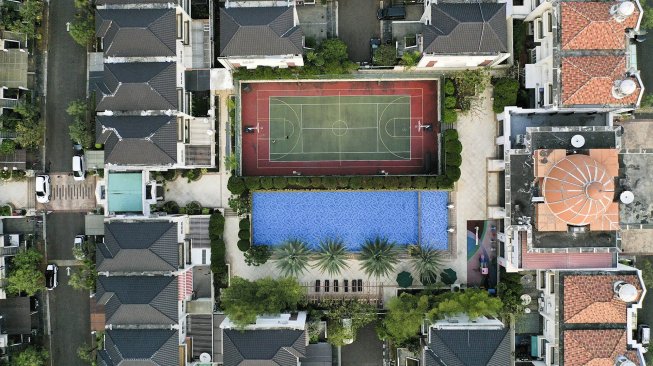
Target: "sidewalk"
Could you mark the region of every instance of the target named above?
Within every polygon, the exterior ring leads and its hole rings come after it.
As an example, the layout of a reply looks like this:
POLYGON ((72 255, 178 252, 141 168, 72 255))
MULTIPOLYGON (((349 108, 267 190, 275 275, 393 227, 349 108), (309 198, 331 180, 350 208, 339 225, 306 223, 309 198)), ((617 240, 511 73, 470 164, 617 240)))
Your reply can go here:
POLYGON ((180 175, 173 181, 166 182, 165 201, 175 201, 178 205, 183 206, 192 201, 198 201, 204 207, 223 207, 221 198, 222 194, 221 190, 226 190, 226 185, 222 185, 221 173, 205 173, 199 180, 188 183, 187 179, 180 175))

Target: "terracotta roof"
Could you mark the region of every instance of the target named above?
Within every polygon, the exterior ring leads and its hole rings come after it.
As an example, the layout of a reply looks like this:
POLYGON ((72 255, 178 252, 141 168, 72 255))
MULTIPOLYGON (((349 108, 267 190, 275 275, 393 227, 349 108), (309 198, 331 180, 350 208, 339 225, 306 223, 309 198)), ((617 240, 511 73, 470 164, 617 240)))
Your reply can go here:
POLYGON ((562 89, 562 102, 563 106, 576 105, 632 105, 637 103, 642 88, 636 78, 631 79, 637 83, 637 90, 632 94, 618 100, 613 94, 613 88, 614 82, 624 79, 626 71, 626 56, 609 56, 594 55, 590 56, 568 56, 562 57, 561 81, 562 89))
POLYGON ((592 275, 566 275, 563 280, 564 288, 564 310, 563 319, 565 323, 602 323, 625 324, 627 321, 627 304, 616 297, 612 287, 616 281, 624 281, 636 287, 638 291, 638 300, 642 292, 638 276, 634 275, 592 275))
POLYGON ((570 225, 581 226, 587 225, 597 220, 601 221, 602 217, 612 202, 614 195, 614 177, 607 172, 604 166, 590 156, 582 154, 569 155, 555 163, 543 179, 542 192, 546 204, 551 212, 561 220, 570 225))
POLYGON ((614 2, 565 2, 561 4, 562 24, 561 28, 562 34, 562 50, 568 50, 625 49, 626 45, 625 28, 635 28, 639 17, 639 11, 637 10, 622 22, 617 22, 610 14, 610 9, 614 2))
POLYGON ((627 351, 627 334, 625 329, 610 329, 608 330, 568 330, 563 332, 563 343, 564 365, 614 366, 616 358, 621 355, 625 356, 637 365, 640 365, 638 358, 637 353, 633 351, 627 351))

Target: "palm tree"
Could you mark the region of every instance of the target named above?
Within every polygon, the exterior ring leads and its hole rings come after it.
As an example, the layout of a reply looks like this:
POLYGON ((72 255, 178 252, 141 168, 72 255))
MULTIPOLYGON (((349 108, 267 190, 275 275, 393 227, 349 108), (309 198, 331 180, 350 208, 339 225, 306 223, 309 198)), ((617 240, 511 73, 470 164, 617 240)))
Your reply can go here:
POLYGON ((419 246, 414 246, 410 252, 412 264, 419 277, 421 282, 425 285, 428 285, 424 282, 434 282, 435 279, 442 266, 443 258, 443 252, 440 250, 419 246))
POLYGON ((346 262, 347 250, 342 240, 338 239, 326 239, 319 244, 317 258, 317 262, 312 268, 319 268, 320 271, 328 273, 331 276, 335 276, 340 274, 342 270, 349 267, 346 262))
POLYGON ((394 267, 399 261, 395 243, 391 242, 384 238, 377 237, 373 240, 367 240, 363 245, 361 249, 359 258, 362 262, 361 267, 364 272, 369 276, 373 276, 378 279, 387 276, 393 271, 394 267))
POLYGON ((284 276, 297 277, 301 275, 307 268, 311 253, 305 242, 297 239, 293 239, 287 241, 275 249, 274 258, 276 265, 284 276))

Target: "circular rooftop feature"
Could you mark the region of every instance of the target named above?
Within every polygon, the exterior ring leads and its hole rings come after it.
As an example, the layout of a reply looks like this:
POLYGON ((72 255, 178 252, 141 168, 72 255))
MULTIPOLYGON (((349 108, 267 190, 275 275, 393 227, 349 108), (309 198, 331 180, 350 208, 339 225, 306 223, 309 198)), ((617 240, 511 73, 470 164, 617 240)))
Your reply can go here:
POLYGON ((625 204, 629 204, 633 202, 634 200, 634 195, 632 191, 625 191, 620 194, 620 201, 625 204))
POLYGON ((573 147, 578 148, 580 148, 584 146, 585 144, 585 138, 581 135, 574 135, 571 139, 571 143, 573 147))
POLYGON ((567 156, 556 163, 549 171, 544 178, 542 189, 544 200, 552 213, 567 224, 575 226, 585 226, 596 220, 605 213, 614 196, 614 180, 606 170, 604 166, 589 156, 581 154, 567 156))
POLYGON ((619 299, 625 302, 630 303, 637 301, 638 293, 637 288, 633 285, 622 281, 618 281, 614 283, 614 290, 619 299))

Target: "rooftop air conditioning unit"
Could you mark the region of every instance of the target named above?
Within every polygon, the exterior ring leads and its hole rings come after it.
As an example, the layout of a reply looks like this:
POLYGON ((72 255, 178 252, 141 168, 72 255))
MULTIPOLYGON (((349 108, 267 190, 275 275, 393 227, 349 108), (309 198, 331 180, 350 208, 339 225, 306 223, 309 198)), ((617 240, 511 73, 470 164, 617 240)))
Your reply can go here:
POLYGON ((613 85, 612 92, 613 96, 618 99, 621 99, 634 93, 637 88, 637 84, 632 79, 628 78, 628 79, 619 80, 615 81, 613 85))
POLYGON ((621 1, 614 5, 610 9, 610 13, 614 18, 617 22, 621 22, 625 21, 628 17, 634 13, 636 6, 632 1, 621 1))
POLYGON ((619 356, 618 355, 615 361, 615 366, 638 366, 633 362, 629 360, 629 359, 622 355, 619 356))

